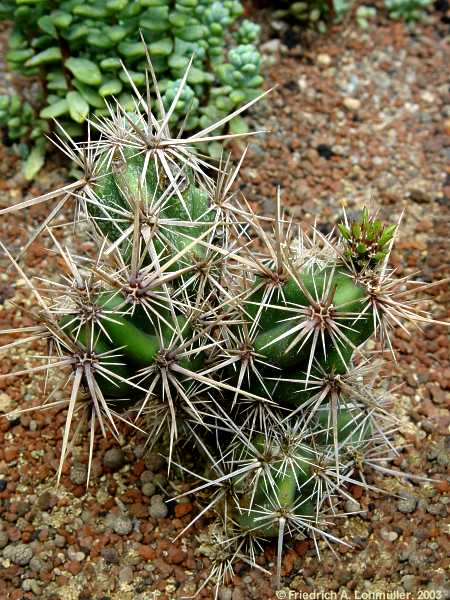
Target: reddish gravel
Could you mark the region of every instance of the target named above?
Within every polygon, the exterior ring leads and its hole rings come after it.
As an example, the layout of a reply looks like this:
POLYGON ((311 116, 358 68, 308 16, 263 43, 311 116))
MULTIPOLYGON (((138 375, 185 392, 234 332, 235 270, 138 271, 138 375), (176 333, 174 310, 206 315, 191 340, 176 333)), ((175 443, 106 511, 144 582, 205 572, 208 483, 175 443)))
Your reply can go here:
MULTIPOLYGON (((448 98, 448 47, 440 12, 410 30, 401 23, 383 22, 365 34, 352 28, 336 28, 330 35, 314 38, 308 46, 298 44, 295 30, 279 31, 279 40, 265 46, 274 63, 266 68, 269 85, 278 86, 252 117, 253 126, 271 131, 252 141, 240 181, 246 197, 266 213, 273 213, 278 186, 291 214, 304 224, 320 221, 326 230, 337 220, 341 204, 351 212, 368 203, 387 219, 397 218, 404 211, 401 236, 392 259, 400 276, 418 271, 428 283, 448 276, 450 181, 450 106, 448 98)), ((48 411, 27 413, 13 423, 0 418, 0 599, 95 600, 167 600, 192 595, 209 573, 206 538, 208 521, 201 518, 187 535, 171 543, 198 511, 196 499, 164 505, 163 500, 189 488, 190 481, 167 481, 164 465, 156 456, 146 456, 140 439, 124 437, 120 452, 107 453, 116 444, 110 439, 96 441, 92 484, 85 494, 87 445, 77 445, 64 468, 61 486, 56 490, 54 478, 62 440, 65 412, 48 411)), ((423 334, 398 332, 393 342, 398 354, 398 365, 388 361, 386 369, 396 388, 396 410, 402 422, 395 442, 406 445, 394 468, 441 479, 437 484, 408 484, 393 478, 372 477, 371 481, 399 494, 401 498, 364 493, 361 487, 351 490, 364 513, 338 523, 334 531, 354 547, 335 547, 338 559, 323 545, 319 562, 309 540, 294 540, 285 553, 283 590, 295 592, 345 591, 350 599, 358 592, 411 592, 410 599, 417 598, 419 590, 433 591, 435 599, 450 597, 449 482, 450 371, 447 328, 440 325, 426 325, 423 334)), ((59 186, 68 175, 57 161, 45 169, 33 185, 26 185, 18 172, 19 165, 8 149, 0 148, 0 206, 59 186)), ((33 301, 23 280, 12 271, 0 274, 0 329, 31 324, 28 311, 33 301)), ((264 600, 276 597, 269 578, 238 564, 234 581, 220 590, 220 600, 264 600)), ((25 377, 15 382, 0 380, 0 412, 42 402, 41 379, 25 377)), ((0 220, 0 238, 14 254, 43 216, 40 208, 0 220)), ((44 240, 34 244, 26 258, 27 272, 37 275, 58 269, 58 260, 47 252, 44 240)), ((436 319, 448 320, 448 285, 441 284, 431 288, 425 298, 436 319)), ((28 353, 16 351, 2 358, 1 373, 16 369, 41 347, 38 341, 28 353)), ((273 566, 274 548, 268 545, 260 563, 269 569, 273 566)), ((211 598, 214 592, 207 587, 197 598, 211 598)))

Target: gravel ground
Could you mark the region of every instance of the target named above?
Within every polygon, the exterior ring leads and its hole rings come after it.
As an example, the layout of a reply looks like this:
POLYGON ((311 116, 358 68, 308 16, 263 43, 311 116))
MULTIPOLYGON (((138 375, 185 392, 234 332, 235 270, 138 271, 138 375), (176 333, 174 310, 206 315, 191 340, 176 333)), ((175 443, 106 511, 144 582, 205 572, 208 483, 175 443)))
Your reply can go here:
MULTIPOLYGON (((426 282, 448 277, 450 178, 450 108, 448 92, 448 28, 438 11, 412 30, 400 23, 382 22, 365 34, 343 26, 325 36, 304 41, 292 28, 266 33, 265 53, 272 64, 266 68, 269 85, 278 85, 265 103, 252 114, 253 126, 271 131, 252 141, 241 179, 241 190, 260 210, 271 215, 278 186, 291 214, 302 223, 335 223, 343 204, 350 213, 366 203, 390 220, 404 212, 401 237, 392 260, 400 276, 418 271, 426 282)), ((54 487, 65 412, 31 412, 12 422, 0 418, 0 600, 44 598, 50 600, 167 600, 192 595, 208 574, 207 519, 200 519, 189 533, 172 545, 171 541, 199 510, 194 496, 181 503, 163 501, 190 487, 190 481, 166 479, 164 464, 156 455, 147 456, 141 439, 124 437, 120 448, 110 439, 97 439, 92 484, 85 494, 87 446, 79 444, 65 466, 60 488, 54 487)), ((440 479, 440 484, 410 484, 398 479, 375 476, 370 480, 398 496, 367 494, 356 486, 351 490, 358 503, 345 509, 363 511, 337 524, 334 532, 354 547, 335 546, 337 557, 324 545, 319 562, 309 539, 293 542, 285 552, 283 587, 276 595, 269 578, 238 564, 233 582, 220 590, 220 600, 301 598, 300 592, 341 592, 343 598, 362 597, 363 592, 380 592, 380 600, 388 599, 387 592, 410 593, 409 598, 450 598, 449 483, 450 372, 447 330, 441 325, 430 325, 410 337, 398 330, 394 339, 399 363, 386 362, 395 389, 396 411, 402 423, 395 442, 406 446, 394 464, 397 469, 440 479)), ((68 176, 56 158, 32 185, 23 182, 16 159, 8 149, 0 147, 0 203, 1 207, 60 185, 68 176)), ((28 312, 32 302, 23 279, 11 271, 0 274, 0 329, 31 324, 28 312)), ((42 402, 40 378, 23 377, 15 382, 0 380, 0 412, 42 402)), ((6 217, 0 222, 0 238, 14 254, 30 233, 43 216, 38 208, 6 217)), ((58 262, 42 241, 33 245, 26 259, 27 273, 39 274, 58 269, 58 262)), ((429 290, 425 300, 436 319, 448 319, 448 286, 442 283, 429 290)), ((16 352, 2 358, 1 373, 32 363, 31 353, 41 350, 39 342, 27 354, 16 352)), ((268 545, 260 562, 269 569, 273 566, 274 548, 268 545)), ((212 598, 212 590, 206 587, 197 598, 212 598)))

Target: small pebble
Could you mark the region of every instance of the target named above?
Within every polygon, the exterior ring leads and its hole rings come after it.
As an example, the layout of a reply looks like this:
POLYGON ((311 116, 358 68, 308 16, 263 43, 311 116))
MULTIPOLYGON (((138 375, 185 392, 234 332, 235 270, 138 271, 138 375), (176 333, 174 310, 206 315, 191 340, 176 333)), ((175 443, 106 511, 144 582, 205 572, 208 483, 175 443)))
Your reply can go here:
POLYGON ((83 552, 79 551, 72 547, 69 547, 67 554, 70 560, 78 562, 80 562, 84 560, 86 556, 83 552))
POLYGON ((41 589, 38 581, 34 579, 25 579, 22 584, 22 589, 26 592, 32 591, 35 595, 40 596, 41 594, 41 589))
POLYGON ((403 587, 407 592, 411 592, 415 590, 416 588, 416 577, 413 575, 406 575, 401 579, 403 587))
POLYGON ((143 471, 140 477, 140 479, 143 484, 148 482, 152 482, 154 478, 154 474, 153 472, 149 470, 144 470, 146 471, 143 471))
POLYGON ((154 495, 151 499, 151 505, 149 511, 150 516, 157 519, 164 518, 168 515, 168 509, 167 505, 163 502, 162 497, 158 495, 154 495))
POLYGON ((36 572, 38 572, 44 569, 45 567, 45 563, 39 558, 35 556, 33 556, 33 557, 30 561, 29 565, 32 570, 36 572))
POLYGON ((345 504, 345 508, 346 512, 354 512, 362 510, 360 505, 357 501, 353 500, 347 500, 345 504))
POLYGON ((381 536, 384 540, 392 542, 394 541, 398 538, 398 534, 394 531, 389 531, 385 529, 382 529, 380 533, 381 536))
POLYGON ((120 535, 127 535, 133 530, 133 525, 132 521, 128 516, 124 515, 120 515, 115 517, 112 523, 112 527, 115 532, 120 535))
POLYGON ((322 66, 329 66, 331 63, 331 58, 328 54, 322 53, 317 56, 317 63, 322 66))
POLYGON ((122 583, 128 583, 132 581, 133 579, 133 571, 132 567, 128 566, 123 568, 119 571, 119 581, 122 583))
POLYGON ((133 453, 136 458, 139 459, 143 457, 145 453, 146 449, 145 445, 137 445, 133 447, 133 453))
POLYGON ((412 513, 416 509, 417 503, 417 499, 411 496, 402 499, 397 502, 397 507, 400 512, 405 513, 412 513))
POLYGON ((110 564, 118 564, 119 562, 119 557, 116 549, 111 547, 106 547, 101 550, 101 555, 106 562, 110 564))
POLYGON ((156 489, 155 485, 151 482, 145 482, 142 487, 142 494, 149 497, 154 495, 156 489))
POLYGON ((56 501, 55 497, 48 491, 45 491, 39 496, 38 500, 38 504, 39 508, 43 511, 47 511, 55 505, 56 501))
POLYGON ((164 459, 158 454, 154 453, 150 453, 145 456, 145 460, 144 460, 146 468, 151 471, 156 472, 160 470, 164 464, 164 459))
POLYGON ((104 455, 103 460, 103 464, 107 467, 112 470, 118 470, 125 464, 125 459, 123 451, 119 448, 110 448, 104 455))
POLYGON ((20 566, 24 566, 28 564, 33 556, 33 551, 30 546, 25 544, 20 543, 12 546, 12 544, 6 546, 3 550, 3 554, 4 558, 9 559, 13 563, 20 566))
POLYGON ((272 39, 260 45, 260 50, 262 54, 273 54, 277 53, 280 49, 281 45, 281 41, 278 39, 272 39))
POLYGON ((4 548, 8 543, 9 539, 8 535, 6 531, 1 530, 0 533, 0 549, 4 548))
MULTIPOLYGON (((17 514, 22 517, 29 511, 30 507, 28 503, 26 502, 19 502, 17 503, 16 514, 17 514)), ((26 522, 23 524, 26 525, 26 522)))
POLYGON ((0 479, 0 492, 2 492, 6 489, 7 485, 7 483, 6 479, 0 479))
POLYGON ((80 464, 76 464, 71 467, 70 476, 70 480, 76 485, 81 485, 86 483, 87 479, 87 469, 86 465, 80 464))
POLYGON ((3 392, 1 393, 0 394, 0 412, 6 413, 10 411, 13 407, 13 402, 10 396, 3 392))
POLYGON ((343 103, 344 107, 349 111, 351 112, 355 112, 359 110, 361 106, 361 102, 357 99, 356 98, 346 97, 348 98, 344 98, 343 103))
POLYGON ((429 504, 427 507, 427 512, 434 515, 442 516, 446 516, 447 512, 446 508, 445 508, 444 504, 443 504, 439 502, 434 504, 429 504))
POLYGON ((432 93, 428 91, 424 91, 421 96, 423 101, 429 104, 433 104, 435 101, 435 97, 432 93))
POLYGON ((411 200, 420 204, 425 203, 430 203, 432 200, 432 196, 426 190, 419 187, 412 187, 408 190, 409 192, 409 196, 411 200))
POLYGON ((54 539, 54 545, 59 548, 64 548, 66 544, 66 538, 63 536, 57 533, 54 539))

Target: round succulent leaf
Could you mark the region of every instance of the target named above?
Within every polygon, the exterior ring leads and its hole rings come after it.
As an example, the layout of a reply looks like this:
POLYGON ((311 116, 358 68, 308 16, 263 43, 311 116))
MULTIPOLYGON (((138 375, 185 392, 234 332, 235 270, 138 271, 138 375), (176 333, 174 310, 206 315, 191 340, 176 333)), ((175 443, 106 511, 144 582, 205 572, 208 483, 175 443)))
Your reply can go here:
POLYGON ((9 97, 9 114, 11 115, 15 115, 19 113, 22 104, 22 100, 18 94, 14 94, 9 97))
POLYGON ((130 28, 119 25, 115 25, 105 28, 105 32, 109 39, 114 43, 118 43, 122 41, 130 32, 130 28))
POLYGON ((62 74, 61 77, 48 81, 47 85, 47 89, 49 90, 56 91, 62 91, 67 90, 67 83, 64 76, 62 74))
POLYGON ((233 118, 229 124, 229 132, 232 134, 245 134, 249 132, 249 128, 247 122, 243 118, 238 116, 238 117, 233 118))
POLYGON ((118 100, 123 109, 128 112, 132 112, 135 108, 133 97, 129 92, 124 92, 119 96, 118 100))
POLYGON ((30 48, 25 49, 11 50, 6 55, 6 59, 9 63, 14 62, 20 63, 24 62, 30 58, 34 55, 34 51, 30 48))
POLYGON ((175 33, 177 37, 185 41, 191 41, 191 42, 200 40, 207 35, 207 30, 205 26, 199 24, 197 25, 188 25, 181 29, 176 29, 175 33))
POLYGON ((71 24, 73 20, 73 16, 69 13, 62 10, 58 10, 51 13, 50 18, 54 26, 59 29, 67 29, 71 24))
POLYGON ((173 47, 173 43, 172 39, 167 37, 156 42, 149 44, 148 49, 151 56, 160 56, 164 57, 168 56, 172 53, 173 47))
POLYGON ((129 42, 123 41, 118 45, 118 49, 120 53, 124 56, 129 59, 141 57, 145 56, 145 48, 142 42, 129 42))
POLYGON ((70 91, 66 96, 69 107, 69 113, 71 117, 75 122, 80 123, 85 121, 89 112, 89 104, 78 91, 70 91))
POLYGON ((29 181, 34 179, 36 175, 45 163, 46 146, 45 143, 37 143, 32 149, 27 158, 24 164, 24 173, 25 179, 29 181))
POLYGON ((21 124, 21 118, 18 116, 14 116, 7 121, 7 124, 9 129, 13 129, 18 128, 21 124))
POLYGON ((220 142, 210 142, 207 147, 209 156, 215 160, 219 160, 223 157, 224 153, 223 146, 220 142))
POLYGON ((142 72, 127 70, 127 72, 122 72, 118 75, 122 82, 129 86, 130 86, 130 78, 135 86, 139 87, 145 85, 145 74, 142 72))
POLYGON ((72 83, 90 105, 96 108, 104 108, 104 101, 102 97, 98 94, 97 89, 93 88, 82 82, 74 79, 72 83))
POLYGON ((61 51, 59 47, 54 46, 49 48, 48 48, 30 58, 25 64, 25 66, 33 67, 48 63, 62 60, 62 56, 61 51))
POLYGON ((105 5, 108 11, 115 12, 120 12, 124 10, 127 6, 128 4, 128 0, 107 0, 106 5, 105 5))
POLYGON ((82 23, 71 26, 65 34, 66 39, 73 42, 81 39, 85 37, 89 34, 89 27, 82 23))
POLYGON ((115 95, 119 94, 122 90, 123 86, 122 82, 118 79, 112 79, 105 82, 99 89, 99 94, 103 97, 111 95, 115 95))
POLYGON ((66 98, 56 101, 42 109, 40 113, 40 117, 44 119, 51 119, 56 118, 68 112, 69 110, 69 106, 66 98))
POLYGON ((145 7, 155 7, 166 6, 169 4, 169 0, 139 0, 139 2, 140 6, 145 7))
POLYGON ((55 25, 53 21, 49 15, 45 15, 41 17, 40 17, 37 22, 40 29, 49 35, 55 38, 57 37, 57 31, 55 25))
POLYGON ((201 70, 195 67, 191 67, 188 74, 187 80, 189 84, 195 85, 200 84, 204 82, 206 77, 204 71, 201 70))
POLYGON ((8 45, 10 49, 17 49, 22 48, 27 44, 27 40, 20 29, 16 27, 14 27, 9 35, 8 41, 8 45))
POLYGON ((175 28, 182 28, 186 27, 189 19, 188 15, 185 14, 177 11, 172 11, 169 15, 169 21, 171 25, 175 28))
POLYGON ((95 6, 83 4, 75 6, 72 10, 73 14, 78 16, 90 18, 95 19, 102 19, 108 15, 108 13, 106 9, 99 6, 95 6))
POLYGON ((115 57, 109 57, 104 59, 100 62, 100 66, 103 71, 107 71, 111 70, 112 71, 117 70, 122 68, 121 62, 119 58, 115 57))
POLYGON ((170 24, 168 20, 155 20, 152 18, 145 17, 140 19, 139 24, 141 28, 153 34, 158 33, 162 33, 166 31, 170 28, 170 24))
POLYGON ((75 78, 83 83, 90 85, 100 85, 102 81, 102 75, 97 65, 88 59, 71 57, 65 61, 65 66, 71 71, 75 78))
POLYGON ((87 43, 95 48, 108 49, 113 48, 114 44, 108 36, 104 32, 100 31, 91 31, 87 37, 87 43))
POLYGON ((189 59, 187 57, 178 55, 176 54, 172 54, 168 60, 168 64, 171 69, 174 69, 182 71, 186 69, 189 63, 189 59))

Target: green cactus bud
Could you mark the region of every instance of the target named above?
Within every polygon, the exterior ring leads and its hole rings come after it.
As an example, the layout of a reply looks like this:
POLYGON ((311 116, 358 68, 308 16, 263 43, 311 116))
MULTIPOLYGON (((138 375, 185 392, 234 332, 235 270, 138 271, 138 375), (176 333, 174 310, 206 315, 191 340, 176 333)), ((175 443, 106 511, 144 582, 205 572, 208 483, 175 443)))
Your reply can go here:
POLYGON ((394 237, 397 226, 395 225, 383 226, 380 220, 369 218, 367 209, 364 209, 360 219, 352 222, 349 228, 341 224, 337 226, 343 239, 345 255, 358 270, 374 268, 384 260, 387 252, 388 246, 394 237))

